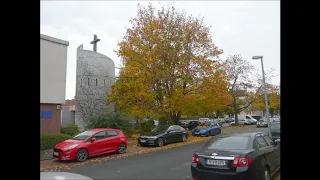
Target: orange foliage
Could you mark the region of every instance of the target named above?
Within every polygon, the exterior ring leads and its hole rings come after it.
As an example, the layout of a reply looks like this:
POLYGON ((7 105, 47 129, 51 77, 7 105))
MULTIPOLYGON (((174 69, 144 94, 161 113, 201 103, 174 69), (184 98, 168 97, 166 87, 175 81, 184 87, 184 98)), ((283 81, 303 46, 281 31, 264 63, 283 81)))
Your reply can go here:
POLYGON ((116 52, 122 58, 124 67, 122 68, 119 80, 112 86, 113 94, 108 98, 110 102, 116 103, 117 107, 135 116, 156 116, 161 114, 165 114, 174 119, 183 114, 193 114, 197 112, 212 112, 230 103, 231 99, 228 92, 226 77, 219 64, 216 60, 218 55, 223 52, 211 42, 210 28, 205 25, 202 19, 195 18, 178 11, 173 7, 166 9, 163 7, 157 11, 151 4, 148 7, 138 6, 138 12, 136 17, 131 20, 132 28, 128 28, 123 40, 119 42, 119 48, 116 52))

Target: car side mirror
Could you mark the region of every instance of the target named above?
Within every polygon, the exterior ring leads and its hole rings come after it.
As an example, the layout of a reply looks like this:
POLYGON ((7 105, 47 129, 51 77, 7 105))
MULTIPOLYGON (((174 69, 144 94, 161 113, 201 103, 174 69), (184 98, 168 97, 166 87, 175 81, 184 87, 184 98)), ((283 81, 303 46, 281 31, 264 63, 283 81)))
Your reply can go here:
POLYGON ((168 134, 172 132, 172 130, 168 130, 167 133, 168 134))
POLYGON ((92 144, 96 139, 97 138, 92 138, 91 141, 92 144))

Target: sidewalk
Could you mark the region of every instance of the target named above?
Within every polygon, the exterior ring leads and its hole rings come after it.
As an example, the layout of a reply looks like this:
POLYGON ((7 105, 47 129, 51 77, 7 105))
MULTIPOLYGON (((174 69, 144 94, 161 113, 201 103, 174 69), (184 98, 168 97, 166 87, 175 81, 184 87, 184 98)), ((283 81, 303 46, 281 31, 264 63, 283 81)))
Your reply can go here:
POLYGON ((40 161, 47 160, 51 160, 52 159, 53 149, 49 149, 51 150, 46 150, 40 151, 40 161))

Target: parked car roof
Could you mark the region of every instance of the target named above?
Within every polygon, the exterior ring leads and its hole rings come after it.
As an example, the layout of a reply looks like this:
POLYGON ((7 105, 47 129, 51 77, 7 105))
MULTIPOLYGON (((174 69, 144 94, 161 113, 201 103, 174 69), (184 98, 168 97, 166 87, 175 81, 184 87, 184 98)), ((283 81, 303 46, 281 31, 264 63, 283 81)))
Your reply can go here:
POLYGON ((98 132, 99 131, 112 130, 118 130, 120 129, 108 128, 96 128, 94 129, 89 129, 92 131, 98 132))

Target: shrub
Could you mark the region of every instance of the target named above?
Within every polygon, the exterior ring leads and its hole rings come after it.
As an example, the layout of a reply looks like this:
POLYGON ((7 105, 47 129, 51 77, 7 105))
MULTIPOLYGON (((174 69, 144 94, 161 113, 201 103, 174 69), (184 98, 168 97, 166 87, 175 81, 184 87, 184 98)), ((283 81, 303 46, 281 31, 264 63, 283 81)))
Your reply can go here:
POLYGON ((54 148, 55 145, 59 143, 68 139, 69 139, 73 138, 69 135, 65 134, 41 134, 40 137, 40 151, 42 150, 46 150, 54 148))
POLYGON ((128 120, 121 118, 120 113, 118 112, 103 111, 102 113, 96 115, 91 118, 90 119, 87 127, 90 129, 97 128, 111 128, 120 129, 127 135, 129 135, 132 128, 128 120))
POLYGON ((168 123, 167 119, 165 117, 161 117, 160 119, 159 117, 159 125, 164 126, 162 125, 167 125, 168 123))
POLYGON ((61 127, 61 131, 59 131, 63 134, 67 134, 71 136, 74 136, 80 133, 78 126, 79 125, 73 124, 69 124, 65 126, 63 126, 61 127))
POLYGON ((145 132, 150 132, 153 128, 154 130, 155 125, 154 127, 154 121, 153 120, 150 120, 142 122, 141 121, 140 126, 142 131, 145 132))
POLYGON ((135 132, 133 128, 128 128, 124 130, 123 131, 123 132, 126 136, 127 138, 131 138, 132 136, 135 132))

